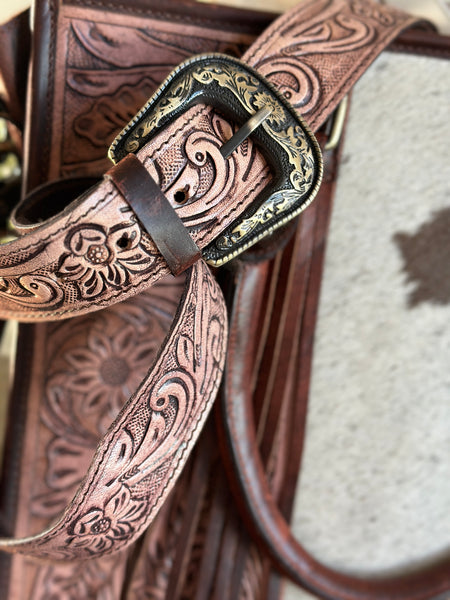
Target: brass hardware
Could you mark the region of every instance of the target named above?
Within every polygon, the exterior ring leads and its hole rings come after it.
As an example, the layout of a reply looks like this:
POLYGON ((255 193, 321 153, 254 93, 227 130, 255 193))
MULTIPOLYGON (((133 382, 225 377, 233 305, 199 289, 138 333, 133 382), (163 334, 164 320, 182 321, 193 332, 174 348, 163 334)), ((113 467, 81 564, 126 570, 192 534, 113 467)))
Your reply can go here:
POLYGON ((349 102, 348 96, 345 96, 340 103, 336 109, 333 116, 331 132, 328 141, 324 147, 324 150, 329 151, 334 150, 338 145, 341 139, 344 128, 347 113, 349 102))
POLYGON ((8 243, 17 239, 17 236, 12 234, 5 234, 4 236, 0 236, 0 245, 2 245, 8 243))
MULTIPOLYGON (((215 266, 219 266, 230 260, 301 213, 315 198, 322 180, 323 166, 320 148, 313 134, 294 109, 265 77, 239 60, 225 55, 215 53, 193 57, 175 69, 147 103, 116 138, 109 149, 109 158, 116 163, 130 152, 136 152, 190 107, 201 102, 213 105, 235 122, 244 122, 243 130, 232 136, 233 146, 232 153, 248 134, 250 124, 256 142, 274 170, 275 176, 271 185, 257 196, 252 206, 224 231, 222 235, 203 250, 203 259, 215 266), (259 123, 255 127, 253 119, 257 114, 259 123)), ((229 157, 229 141, 222 146, 229 157)))
POLYGON ((19 176, 21 171, 19 161, 16 155, 12 153, 8 153, 5 158, 0 164, 0 182, 3 182, 15 177, 19 176))
POLYGON ((8 126, 6 119, 0 118, 0 154, 1 158, 0 165, 0 183, 5 182, 12 178, 20 175, 21 170, 19 161, 15 153, 16 147, 9 138, 8 126))
POLYGON ((272 112, 272 108, 268 106, 265 106, 259 110, 220 148, 220 153, 224 158, 228 158, 237 147, 258 127, 269 117, 272 112))

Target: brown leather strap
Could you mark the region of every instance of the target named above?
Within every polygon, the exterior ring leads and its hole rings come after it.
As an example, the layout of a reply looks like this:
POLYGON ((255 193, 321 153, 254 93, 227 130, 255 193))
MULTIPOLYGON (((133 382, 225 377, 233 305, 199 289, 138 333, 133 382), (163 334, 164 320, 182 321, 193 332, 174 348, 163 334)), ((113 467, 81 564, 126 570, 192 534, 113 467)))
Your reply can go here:
MULTIPOLYGON (((92 191, 21 239, 0 247, 0 316, 23 320, 58 319, 99 309, 142 291, 168 272, 165 261, 146 232, 131 213, 128 204, 109 181, 104 181, 92 191), (124 239, 134 239, 130 248, 120 247, 124 239), (95 253, 97 263, 90 260, 95 253)), ((415 22, 410 17, 391 9, 367 1, 323 0, 319 2, 304 2, 274 23, 245 56, 248 63, 256 67, 290 99, 293 105, 305 115, 314 129, 320 126, 374 58, 400 31, 415 22)), ((137 155, 175 209, 197 245, 202 249, 215 240, 241 215, 245 212, 270 181, 270 170, 263 156, 250 139, 227 159, 222 158, 219 148, 232 135, 234 125, 210 108, 198 106, 190 109, 143 147, 137 155), (190 190, 190 201, 178 207, 174 195, 188 186, 190 190)))
POLYGON ((0 25, 0 58, 1 64, 0 83, 0 98, 6 109, 6 117, 12 121, 21 131, 23 126, 25 107, 25 95, 31 38, 29 27, 30 14, 28 10, 14 17, 9 21, 0 25))
POLYGON ((31 193, 27 195, 26 202, 19 202, 14 208, 10 216, 11 225, 18 235, 22 236, 29 233, 39 227, 39 221, 46 220, 52 217, 55 213, 55 205, 63 199, 65 204, 68 204, 98 182, 98 178, 92 177, 72 177, 49 182, 35 188, 31 193))
POLYGON ((125 404, 99 444, 86 475, 69 505, 60 518, 53 526, 39 534, 24 539, 0 539, 0 550, 55 560, 88 558, 120 551, 134 541, 151 522, 171 490, 195 443, 215 399, 223 370, 227 338, 227 316, 222 294, 204 261, 198 261, 187 273, 184 293, 168 336, 159 353, 155 363, 130 399, 125 404))
MULTIPOLYGON (((314 558, 292 534, 290 527, 277 505, 264 467, 255 429, 253 374, 255 367, 255 335, 251 334, 257 324, 255 310, 258 288, 255 284, 262 268, 258 265, 241 264, 235 276, 236 287, 230 324, 230 336, 219 413, 216 422, 223 451, 222 455, 236 503, 245 517, 245 522, 257 543, 270 557, 276 569, 299 585, 326 600, 419 600, 444 599, 450 588, 449 557, 443 557, 432 564, 401 575, 373 577, 353 577, 331 569, 314 558), (243 337, 242 331, 251 332, 243 337)), ((306 272, 307 304, 302 319, 302 336, 295 395, 298 404, 306 400, 314 329, 316 305, 321 276, 325 237, 330 208, 329 198, 324 195, 318 199, 321 208, 312 218, 316 223, 297 229, 297 242, 302 251, 297 254, 297 265, 291 264, 299 281, 306 272)), ((295 422, 296 435, 302 436, 301 425, 295 422)), ((276 392, 283 393, 281 385, 276 392)))
POLYGON ((167 263, 172 274, 177 275, 182 273, 201 257, 200 250, 189 235, 181 220, 151 176, 134 154, 129 154, 106 173, 105 177, 111 179, 121 194, 130 205, 161 254, 167 263))

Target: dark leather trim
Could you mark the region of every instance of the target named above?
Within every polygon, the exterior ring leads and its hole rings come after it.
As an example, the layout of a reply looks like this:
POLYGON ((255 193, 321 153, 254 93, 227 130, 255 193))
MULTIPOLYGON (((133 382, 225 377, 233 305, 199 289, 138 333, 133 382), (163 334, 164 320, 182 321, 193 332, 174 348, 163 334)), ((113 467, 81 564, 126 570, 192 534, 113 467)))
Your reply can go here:
POLYGON ((30 11, 27 10, 0 26, 0 62, 1 66, 0 77, 4 88, 0 96, 5 105, 8 118, 19 128, 23 127, 28 66, 31 40, 29 26, 30 11))
POLYGON ((31 101, 27 106, 25 125, 24 156, 29 158, 31 164, 24 164, 24 170, 28 172, 27 187, 25 191, 29 191, 46 180, 45 173, 45 165, 49 163, 50 147, 52 136, 51 99, 53 94, 55 50, 54 46, 56 39, 57 0, 49 0, 48 6, 44 3, 37 3, 34 18, 34 30, 31 50, 33 58, 30 76, 31 80, 31 85, 34 90, 31 101), (30 152, 29 148, 34 147, 36 138, 40 140, 40 152, 30 152), (34 118, 34 114, 40 114, 40 119, 34 118))
POLYGON ((433 31, 418 29, 411 29, 404 32, 391 45, 388 49, 393 51, 427 56, 446 59, 450 59, 450 36, 441 35, 433 31))
POLYGON ((197 25, 218 28, 234 32, 239 31, 257 36, 279 15, 273 12, 252 10, 217 4, 196 2, 192 0, 182 0, 182 2, 168 2, 164 0, 133 0, 129 1, 119 0, 69 0, 62 3, 68 5, 117 12, 136 16, 141 15, 163 20, 177 21, 197 25))
POLYGON ((173 275, 179 275, 201 258, 201 251, 192 239, 175 211, 152 177, 134 154, 129 154, 107 172, 105 176, 111 180, 125 199, 128 202, 166 261, 173 275))

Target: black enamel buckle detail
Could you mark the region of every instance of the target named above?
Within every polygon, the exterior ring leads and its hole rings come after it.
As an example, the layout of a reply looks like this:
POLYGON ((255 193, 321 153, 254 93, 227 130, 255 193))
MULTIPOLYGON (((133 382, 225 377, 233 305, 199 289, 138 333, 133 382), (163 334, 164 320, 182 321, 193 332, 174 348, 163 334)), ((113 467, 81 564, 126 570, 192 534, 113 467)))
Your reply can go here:
POLYGON ((147 103, 114 141, 109 150, 109 157, 116 163, 130 152, 136 152, 175 119, 193 105, 201 102, 212 105, 236 122, 244 123, 264 107, 269 107, 270 112, 252 134, 273 169, 274 179, 268 188, 258 195, 250 207, 212 243, 203 250, 203 257, 211 264, 218 266, 230 260, 299 214, 312 202, 318 191, 322 179, 323 165, 320 149, 312 132, 287 101, 262 75, 237 59, 220 54, 198 55, 176 68, 147 103))

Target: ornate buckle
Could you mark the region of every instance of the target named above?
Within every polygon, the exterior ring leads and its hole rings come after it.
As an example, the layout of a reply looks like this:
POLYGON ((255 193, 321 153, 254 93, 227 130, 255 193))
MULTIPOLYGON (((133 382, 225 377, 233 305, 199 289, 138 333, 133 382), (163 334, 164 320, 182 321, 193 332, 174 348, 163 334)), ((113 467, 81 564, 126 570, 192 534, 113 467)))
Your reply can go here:
POLYGON ((251 132, 268 162, 272 166, 275 176, 271 186, 258 195, 251 207, 226 229, 221 236, 203 250, 203 256, 208 263, 219 266, 230 260, 301 213, 313 200, 317 193, 322 179, 323 165, 319 146, 312 132, 287 101, 261 74, 237 59, 217 53, 197 56, 183 63, 172 72, 153 96, 113 142, 109 150, 109 156, 113 162, 117 162, 130 152, 136 152, 165 127, 191 106, 200 102, 212 105, 236 123, 246 123, 232 138, 223 155, 228 156, 239 143, 251 132))

